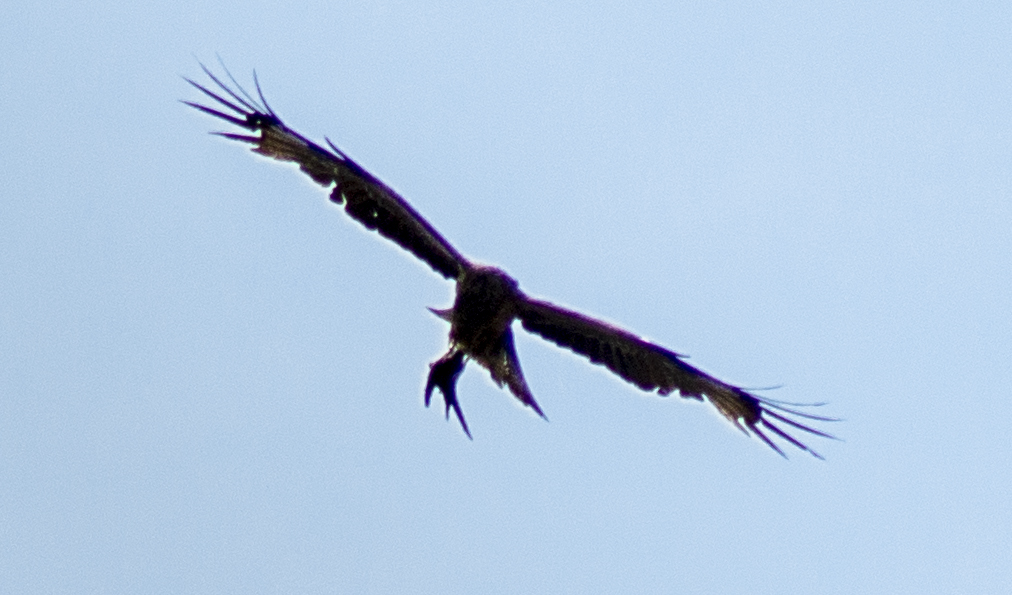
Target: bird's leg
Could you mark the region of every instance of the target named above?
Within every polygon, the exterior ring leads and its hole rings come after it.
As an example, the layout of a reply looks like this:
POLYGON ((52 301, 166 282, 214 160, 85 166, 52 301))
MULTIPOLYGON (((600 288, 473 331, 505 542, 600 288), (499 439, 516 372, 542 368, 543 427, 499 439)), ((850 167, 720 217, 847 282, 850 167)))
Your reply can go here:
POLYGON ((465 366, 465 352, 451 348, 449 352, 438 360, 430 365, 430 371, 425 390, 425 406, 429 406, 433 389, 439 388, 443 396, 446 408, 446 417, 448 418, 451 407, 454 411, 466 435, 473 440, 457 400, 455 389, 456 383, 465 366))

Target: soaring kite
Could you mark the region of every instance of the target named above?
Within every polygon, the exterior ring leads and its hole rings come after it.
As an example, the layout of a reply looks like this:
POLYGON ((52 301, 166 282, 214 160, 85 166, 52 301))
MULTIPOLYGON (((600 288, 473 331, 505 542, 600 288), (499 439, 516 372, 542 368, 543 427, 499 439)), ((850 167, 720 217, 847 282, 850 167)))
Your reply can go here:
POLYGON ((456 282, 456 295, 452 308, 430 311, 450 323, 448 352, 431 365, 425 389, 425 403, 428 407, 434 389, 438 388, 444 398, 447 419, 452 408, 466 435, 471 437, 456 395, 456 382, 469 359, 486 368, 498 386, 505 385, 520 402, 545 418, 522 374, 515 347, 511 324, 518 319, 523 328, 602 365, 640 389, 664 396, 676 390, 682 397, 709 401, 719 412, 747 435, 751 432, 782 456, 787 456, 765 431, 817 457, 823 458, 776 423, 829 439, 833 436, 806 425, 812 421, 828 422, 837 420, 796 410, 799 406, 763 398, 722 381, 684 362, 679 354, 609 324, 541 300, 531 298, 519 289, 517 281, 499 268, 474 264, 462 255, 415 210, 402 197, 326 139, 329 150, 290 130, 267 104, 254 75, 258 99, 254 99, 229 75, 234 91, 201 64, 202 69, 220 89, 218 93, 189 79, 185 80, 231 113, 189 101, 183 103, 256 134, 214 133, 221 136, 253 145, 252 151, 280 161, 294 162, 317 183, 330 190, 330 200, 343 208, 354 219, 415 255, 444 277, 456 282))

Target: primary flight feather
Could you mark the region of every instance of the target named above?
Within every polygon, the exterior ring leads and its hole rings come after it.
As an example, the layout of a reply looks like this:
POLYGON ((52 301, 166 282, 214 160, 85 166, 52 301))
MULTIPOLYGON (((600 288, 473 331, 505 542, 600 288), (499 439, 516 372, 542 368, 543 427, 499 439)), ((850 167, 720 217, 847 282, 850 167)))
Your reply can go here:
POLYGON ((327 140, 328 148, 315 143, 288 128, 265 101, 257 81, 255 99, 230 77, 234 90, 202 65, 203 70, 219 89, 214 91, 192 80, 188 82, 219 105, 215 108, 184 100, 187 105, 249 131, 253 135, 219 132, 220 136, 253 145, 253 151, 278 160, 294 162, 318 184, 331 189, 330 201, 342 206, 354 220, 392 240, 428 264, 434 271, 456 283, 456 295, 452 308, 432 311, 450 323, 448 352, 431 365, 425 390, 426 407, 437 387, 443 396, 447 417, 452 409, 468 437, 472 437, 456 397, 456 382, 469 359, 487 369, 494 381, 539 415, 545 417, 524 378, 515 349, 511 324, 518 319, 523 328, 604 366, 638 388, 664 395, 677 391, 682 397, 709 401, 717 411, 745 433, 751 432, 778 453, 785 455, 770 434, 820 458, 818 454, 788 431, 792 429, 827 438, 833 437, 806 424, 835 419, 798 411, 795 406, 761 397, 717 379, 682 360, 680 355, 607 323, 526 295, 519 288, 517 282, 499 268, 474 264, 462 255, 399 195, 327 140))

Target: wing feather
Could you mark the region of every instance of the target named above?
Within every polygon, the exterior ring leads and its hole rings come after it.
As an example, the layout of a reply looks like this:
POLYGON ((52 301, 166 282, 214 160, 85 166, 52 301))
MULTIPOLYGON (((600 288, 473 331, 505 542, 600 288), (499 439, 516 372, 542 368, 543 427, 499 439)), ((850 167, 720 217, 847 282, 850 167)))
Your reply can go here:
POLYGON ((456 280, 471 264, 413 208, 396 192, 367 171, 329 141, 330 149, 320 146, 288 128, 267 105, 257 83, 259 103, 236 84, 239 94, 202 66, 205 72, 227 97, 189 79, 189 83, 213 100, 225 111, 188 101, 184 103, 202 112, 258 134, 254 136, 230 133, 216 133, 221 136, 254 145, 253 151, 277 160, 293 162, 317 183, 326 187, 334 184, 330 199, 337 205, 343 204, 347 213, 366 227, 393 241, 425 262, 434 270, 449 279, 456 280))
POLYGON ((728 420, 747 434, 751 432, 781 455, 786 455, 762 430, 766 429, 798 448, 820 458, 819 454, 772 422, 779 422, 811 434, 829 438, 834 437, 786 416, 785 412, 808 421, 837 421, 832 418, 813 415, 780 406, 777 402, 764 399, 743 389, 723 382, 685 362, 679 354, 643 339, 629 332, 604 322, 544 301, 527 298, 518 308, 518 317, 525 329, 586 357, 592 362, 603 365, 625 380, 646 391, 656 391, 663 396, 677 390, 682 397, 708 401, 728 420))

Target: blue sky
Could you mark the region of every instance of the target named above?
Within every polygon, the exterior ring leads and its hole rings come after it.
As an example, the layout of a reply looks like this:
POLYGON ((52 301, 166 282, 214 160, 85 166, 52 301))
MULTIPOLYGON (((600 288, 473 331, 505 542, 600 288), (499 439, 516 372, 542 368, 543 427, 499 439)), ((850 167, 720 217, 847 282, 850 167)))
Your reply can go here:
POLYGON ((654 592, 725 593, 994 593, 1012 590, 1009 417, 1012 280, 1012 9, 1002 3, 550 3, 241 3, 182 3, 13 3, 0 24, 0 111, 5 117, 0 237, 0 582, 11 593, 654 592), (214 66, 217 52, 244 83, 256 69, 268 100, 289 125, 315 140, 327 136, 401 193, 466 255, 509 270, 526 292, 605 318, 680 352, 712 374, 785 401, 826 402, 841 442, 812 439, 825 463, 796 451, 785 461, 696 402, 651 397, 565 351, 521 332, 517 345, 528 380, 550 423, 521 408, 473 365, 458 386, 475 441, 421 402, 427 364, 445 351, 446 326, 424 308, 448 306, 453 287, 404 252, 353 223, 301 174, 206 133, 223 127, 177 102, 199 97, 179 76, 201 77, 197 59, 214 66))

